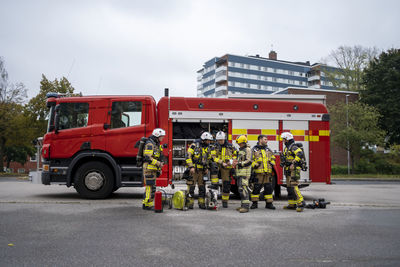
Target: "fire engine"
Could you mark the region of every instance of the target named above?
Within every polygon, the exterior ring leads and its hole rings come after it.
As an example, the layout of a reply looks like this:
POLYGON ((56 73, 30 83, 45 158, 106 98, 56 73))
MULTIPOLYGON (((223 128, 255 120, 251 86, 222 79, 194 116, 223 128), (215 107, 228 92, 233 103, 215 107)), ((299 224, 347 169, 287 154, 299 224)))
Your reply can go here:
MULTIPOLYGON (((258 135, 263 134, 268 136, 268 146, 277 155, 277 163, 274 171, 275 195, 279 195, 281 185, 285 185, 285 178, 279 165, 279 151, 283 151, 283 143, 279 135, 285 131, 290 131, 294 136, 295 141, 303 144, 309 170, 301 173, 301 186, 306 186, 313 182, 330 183, 330 142, 329 115, 325 106, 319 103, 257 99, 222 99, 218 98, 162 97, 157 104, 152 96, 93 96, 63 97, 57 94, 48 94, 47 103, 50 113, 47 132, 43 139, 42 155, 43 159, 42 183, 46 185, 55 184, 63 184, 68 187, 73 186, 82 197, 96 199, 105 198, 120 187, 143 187, 142 171, 141 167, 137 167, 136 158, 138 151, 136 144, 144 136, 149 136, 154 128, 162 128, 166 130, 164 156, 165 164, 161 175, 156 181, 157 186, 165 187, 182 178, 185 167, 186 152, 189 145, 204 131, 215 133, 221 130, 227 133, 228 141, 235 144, 236 137, 243 134, 247 136, 251 147, 256 144, 258 135)), ((235 190, 234 179, 232 189, 235 190)))

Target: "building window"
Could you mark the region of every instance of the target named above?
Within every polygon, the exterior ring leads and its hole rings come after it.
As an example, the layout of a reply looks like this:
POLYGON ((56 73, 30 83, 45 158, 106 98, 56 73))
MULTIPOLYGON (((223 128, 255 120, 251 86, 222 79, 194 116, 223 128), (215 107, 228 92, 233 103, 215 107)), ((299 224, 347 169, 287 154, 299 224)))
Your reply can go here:
POLYGON ((242 63, 240 63, 240 67, 243 68, 244 68, 244 64, 242 63))
POLYGON ((273 82, 277 82, 277 78, 275 77, 273 77, 272 80, 273 82))
POLYGON ((288 71, 288 73, 289 75, 294 76, 294 72, 292 71, 288 71))
POLYGON ((37 161, 36 157, 36 153, 35 155, 30 156, 30 162, 36 162, 37 161))
POLYGON ((247 88, 250 88, 251 86, 248 82, 247 84, 247 88))

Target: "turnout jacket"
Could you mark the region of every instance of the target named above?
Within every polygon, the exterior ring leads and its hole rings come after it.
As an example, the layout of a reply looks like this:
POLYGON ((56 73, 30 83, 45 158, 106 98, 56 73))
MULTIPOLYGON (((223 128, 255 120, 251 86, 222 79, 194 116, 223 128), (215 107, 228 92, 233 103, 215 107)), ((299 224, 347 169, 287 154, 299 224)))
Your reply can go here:
POLYGON ((158 140, 155 136, 150 136, 146 142, 145 144, 145 148, 143 153, 145 161, 143 168, 150 171, 159 171, 162 163, 162 153, 163 149, 158 140))
POLYGON ((253 161, 252 166, 255 173, 268 173, 268 174, 272 173, 272 169, 275 164, 275 156, 274 156, 272 151, 266 146, 262 146, 258 144, 252 148, 252 159, 253 161))

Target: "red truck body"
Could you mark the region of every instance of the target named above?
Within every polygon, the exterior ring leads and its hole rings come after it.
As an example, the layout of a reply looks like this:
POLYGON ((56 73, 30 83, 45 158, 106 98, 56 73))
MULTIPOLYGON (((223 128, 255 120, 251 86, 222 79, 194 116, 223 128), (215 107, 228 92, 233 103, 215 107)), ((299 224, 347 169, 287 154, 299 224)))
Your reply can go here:
MULTIPOLYGON (((285 131, 291 131, 296 141, 303 143, 309 170, 301 174, 301 181, 304 186, 312 182, 330 183, 330 159, 329 116, 326 108, 323 104, 315 103, 253 99, 229 99, 164 97, 157 103, 152 96, 106 96, 60 97, 53 95, 48 98, 47 104, 50 109, 50 115, 48 131, 43 140, 42 156, 44 160, 44 169, 42 175, 42 184, 58 183, 74 186, 83 197, 94 198, 104 198, 122 186, 143 186, 141 167, 136 167, 136 157, 139 149, 135 145, 141 137, 150 135, 155 127, 166 129, 166 136, 163 142, 168 145, 164 152, 166 164, 161 175, 157 180, 157 186, 168 186, 172 181, 181 179, 185 166, 187 146, 205 130, 213 132, 221 130, 228 132, 228 141, 233 142, 239 134, 246 134, 251 146, 255 145, 258 134, 268 135, 269 146, 274 152, 282 151, 283 145, 279 135, 285 131)), ((277 156, 276 179, 277 186, 285 183, 285 179, 279 166, 279 156, 277 156)))

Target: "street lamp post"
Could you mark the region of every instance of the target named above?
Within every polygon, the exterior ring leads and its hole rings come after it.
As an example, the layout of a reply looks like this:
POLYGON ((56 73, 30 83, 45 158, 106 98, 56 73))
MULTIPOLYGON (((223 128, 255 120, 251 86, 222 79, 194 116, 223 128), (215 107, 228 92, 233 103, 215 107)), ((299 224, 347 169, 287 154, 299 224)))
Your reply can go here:
MULTIPOLYGON (((350 175, 350 148, 349 139, 347 135, 347 167, 348 175, 350 175)), ((346 123, 347 129, 348 131, 349 123, 349 115, 348 100, 349 94, 346 94, 346 123)))

